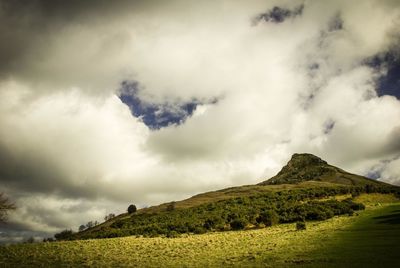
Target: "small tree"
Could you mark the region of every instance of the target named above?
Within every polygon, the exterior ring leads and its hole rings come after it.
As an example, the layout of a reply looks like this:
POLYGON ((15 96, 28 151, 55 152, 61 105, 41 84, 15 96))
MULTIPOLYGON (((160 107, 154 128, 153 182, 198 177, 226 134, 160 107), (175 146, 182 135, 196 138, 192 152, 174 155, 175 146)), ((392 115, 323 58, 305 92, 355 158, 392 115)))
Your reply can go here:
POLYGON ((93 221, 89 221, 86 225, 87 228, 92 228, 94 225, 93 221))
POLYGON ((14 210, 16 208, 14 204, 11 202, 9 200, 3 193, 0 193, 0 222, 5 222, 7 219, 7 214, 10 210, 14 210))
POLYGON ((136 212, 137 210, 136 206, 132 204, 128 207, 128 213, 131 214, 136 212))
POLYGON ((81 225, 80 224, 79 229, 80 232, 85 230, 86 228, 86 226, 85 225, 81 225))
POLYGON ((111 213, 107 215, 104 217, 105 222, 106 221, 107 221, 111 219, 115 218, 115 214, 113 213, 111 213))

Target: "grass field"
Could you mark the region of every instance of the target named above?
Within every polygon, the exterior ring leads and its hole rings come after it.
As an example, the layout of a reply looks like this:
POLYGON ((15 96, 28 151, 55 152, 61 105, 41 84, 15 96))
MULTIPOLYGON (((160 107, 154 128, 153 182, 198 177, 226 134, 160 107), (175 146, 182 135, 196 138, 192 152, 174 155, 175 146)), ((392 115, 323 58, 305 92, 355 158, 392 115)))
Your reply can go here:
POLYGON ((126 266, 149 267, 205 267, 238 266, 278 267, 297 266, 324 267, 400 267, 400 261, 398 257, 400 236, 400 203, 374 206, 355 216, 345 216, 337 217, 321 222, 308 222, 306 231, 295 231, 295 224, 283 224, 269 228, 254 230, 204 234, 200 235, 188 235, 177 238, 141 238, 131 237, 108 239, 62 242, 12 245, 0 248, 0 266, 18 267, 29 266, 39 267, 82 266, 98 266, 117 267, 126 266))

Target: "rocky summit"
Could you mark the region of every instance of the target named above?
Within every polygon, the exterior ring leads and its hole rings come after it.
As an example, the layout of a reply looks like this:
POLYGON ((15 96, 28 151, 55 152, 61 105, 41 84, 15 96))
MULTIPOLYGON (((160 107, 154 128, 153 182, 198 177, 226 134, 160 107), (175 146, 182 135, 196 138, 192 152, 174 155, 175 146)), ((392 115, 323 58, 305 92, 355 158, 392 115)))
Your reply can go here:
POLYGON ((350 173, 329 164, 322 159, 314 155, 307 153, 297 154, 297 153, 292 156, 290 160, 281 170, 277 175, 263 182, 259 183, 259 185, 293 184, 308 181, 321 181, 340 184, 353 185, 379 184, 380 182, 361 176, 350 173))

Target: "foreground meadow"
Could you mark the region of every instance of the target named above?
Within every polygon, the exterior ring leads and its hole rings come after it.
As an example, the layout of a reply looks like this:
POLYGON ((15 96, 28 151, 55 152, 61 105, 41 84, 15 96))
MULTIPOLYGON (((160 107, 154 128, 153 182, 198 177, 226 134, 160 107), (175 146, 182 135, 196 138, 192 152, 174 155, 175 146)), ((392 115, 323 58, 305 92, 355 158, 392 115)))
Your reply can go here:
POLYGON ((399 266, 400 262, 396 256, 399 251, 400 231, 400 203, 371 207, 355 216, 342 216, 319 222, 307 222, 307 230, 296 232, 294 224, 284 224, 268 228, 255 230, 214 233, 199 235, 188 235, 177 238, 153 238, 131 237, 107 239, 63 242, 14 245, 0 248, 0 266, 18 267, 29 266, 41 267, 78 266, 96 266, 119 267, 123 266, 152 267, 200 267, 241 266, 279 267, 292 266, 332 267, 345 266, 361 267, 372 266, 383 266, 388 267, 399 266))

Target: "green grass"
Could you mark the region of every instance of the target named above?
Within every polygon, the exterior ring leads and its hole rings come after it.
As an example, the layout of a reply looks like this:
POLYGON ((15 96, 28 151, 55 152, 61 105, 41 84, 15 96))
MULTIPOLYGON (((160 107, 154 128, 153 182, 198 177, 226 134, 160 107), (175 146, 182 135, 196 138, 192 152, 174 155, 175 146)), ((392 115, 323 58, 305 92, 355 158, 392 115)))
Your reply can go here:
POLYGON ((325 266, 338 267, 338 265, 348 267, 400 267, 400 260, 399 256, 400 248, 400 204, 397 204, 364 211, 362 217, 349 227, 338 231, 328 243, 328 247, 322 252, 315 251, 313 255, 317 256, 316 266, 321 266, 322 263, 325 266))
POLYGON ((98 266, 117 267, 126 266, 149 267, 218 267, 222 266, 267 267, 306 266, 317 267, 341 267, 352 266, 356 267, 377 266, 393 267, 400 264, 395 254, 399 252, 400 230, 400 204, 371 208, 362 212, 357 216, 343 216, 320 222, 308 222, 306 231, 295 231, 295 224, 283 224, 269 228, 244 231, 235 231, 197 235, 187 235, 177 238, 143 238, 129 237, 109 239, 58 242, 52 243, 24 244, 0 247, 0 266, 18 267, 29 266, 39 267, 80 266, 98 266))

